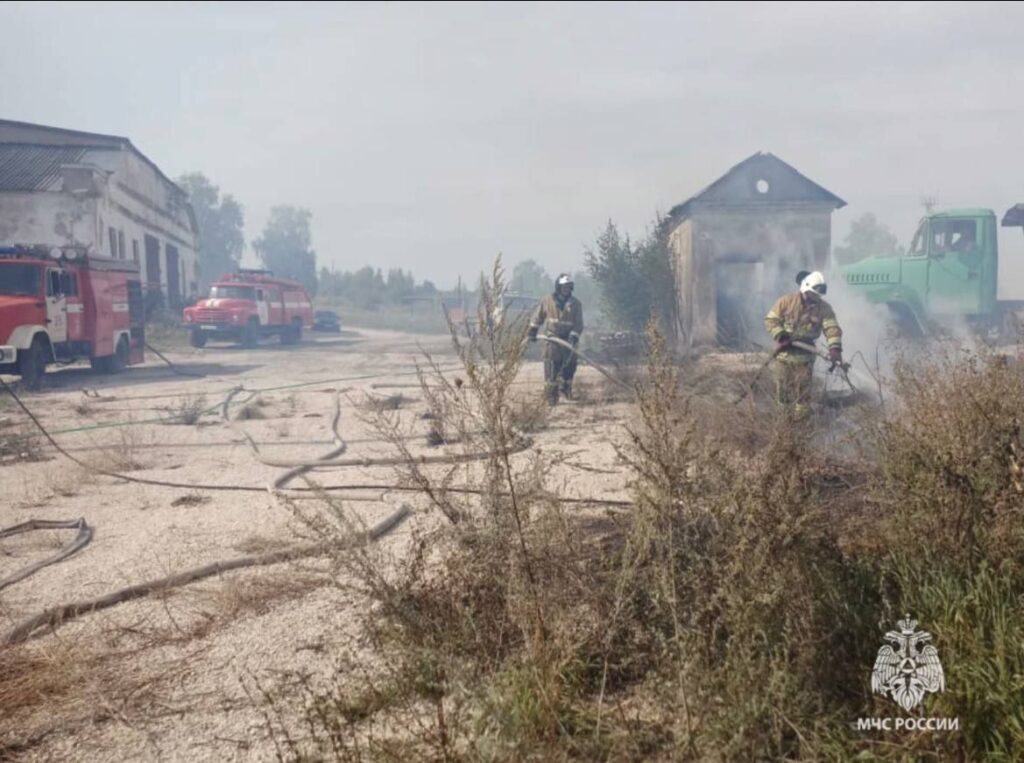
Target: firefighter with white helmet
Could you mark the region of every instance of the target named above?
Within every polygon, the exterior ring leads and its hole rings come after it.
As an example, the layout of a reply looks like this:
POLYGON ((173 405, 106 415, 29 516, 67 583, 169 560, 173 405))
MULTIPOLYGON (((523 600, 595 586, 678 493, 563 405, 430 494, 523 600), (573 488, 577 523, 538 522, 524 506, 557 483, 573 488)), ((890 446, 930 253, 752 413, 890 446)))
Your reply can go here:
MULTIPOLYGON (((537 341, 538 332, 542 329, 546 335, 568 342, 575 348, 583 331, 582 303, 572 295, 574 284, 569 274, 563 273, 556 278, 553 293, 545 296, 538 308, 529 329, 530 341, 537 341)), ((544 352, 545 378, 545 391, 549 404, 553 405, 558 402, 560 392, 567 398, 571 398, 573 378, 577 367, 577 356, 569 349, 553 342, 546 342, 544 352)))
POLYGON ((765 319, 765 327, 776 344, 775 359, 776 392, 779 403, 790 407, 796 417, 804 417, 808 411, 815 353, 795 345, 794 341, 811 347, 821 335, 825 337, 830 359, 834 364, 842 363, 842 333, 833 309, 823 298, 827 291, 827 283, 823 273, 802 271, 798 276, 799 290, 778 298, 765 319))

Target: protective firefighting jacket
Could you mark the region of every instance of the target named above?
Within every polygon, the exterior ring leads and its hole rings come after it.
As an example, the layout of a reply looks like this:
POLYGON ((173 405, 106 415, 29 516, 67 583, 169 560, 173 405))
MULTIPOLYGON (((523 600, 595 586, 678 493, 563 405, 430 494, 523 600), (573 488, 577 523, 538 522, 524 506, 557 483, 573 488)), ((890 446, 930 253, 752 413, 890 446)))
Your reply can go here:
MULTIPOLYGON (((765 328, 776 342, 782 334, 788 334, 793 340, 812 345, 823 333, 828 347, 842 349, 842 331, 837 321, 832 307, 823 299, 816 295, 805 298, 799 291, 779 297, 765 318, 765 328)), ((813 362, 815 358, 814 354, 794 348, 787 348, 777 355, 778 359, 787 362, 813 362)))
POLYGON ((545 333, 566 340, 571 339, 574 335, 577 339, 583 333, 583 321, 582 304, 577 298, 570 296, 564 299, 553 294, 548 294, 542 300, 531 324, 532 328, 543 329, 545 333))

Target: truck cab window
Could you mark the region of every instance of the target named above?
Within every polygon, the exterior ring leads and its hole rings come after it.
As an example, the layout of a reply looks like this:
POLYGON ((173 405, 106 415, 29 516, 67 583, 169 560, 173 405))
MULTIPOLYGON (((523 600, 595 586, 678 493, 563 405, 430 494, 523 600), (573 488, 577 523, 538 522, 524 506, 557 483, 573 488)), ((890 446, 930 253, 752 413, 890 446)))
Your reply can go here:
POLYGON ((977 224, 975 220, 967 219, 941 219, 932 221, 931 230, 932 230, 930 252, 932 254, 959 253, 966 253, 974 251, 977 243, 977 224))
POLYGON ((215 299, 225 299, 223 298, 249 300, 254 299, 254 291, 252 287, 225 285, 219 285, 217 286, 212 286, 210 290, 210 298, 215 299))
POLYGON ((77 279, 74 273, 66 272, 60 273, 60 283, 61 293, 66 296, 78 296, 77 285, 77 279))
POLYGON ((915 234, 908 252, 908 256, 924 256, 928 233, 928 221, 922 221, 919 226, 915 234))
POLYGON ((41 281, 41 268, 35 265, 10 262, 12 263, 0 263, 0 294, 16 296, 39 296, 41 281))
POLYGON ((47 296, 52 297, 56 297, 63 294, 61 287, 61 272, 54 270, 47 270, 47 296))

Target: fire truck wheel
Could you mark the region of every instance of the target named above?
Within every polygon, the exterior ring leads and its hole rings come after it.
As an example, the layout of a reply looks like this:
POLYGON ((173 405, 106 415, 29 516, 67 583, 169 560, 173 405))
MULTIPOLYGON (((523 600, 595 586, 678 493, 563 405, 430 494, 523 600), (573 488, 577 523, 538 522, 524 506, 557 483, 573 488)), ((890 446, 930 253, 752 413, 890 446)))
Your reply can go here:
POLYGON ((205 346, 207 341, 207 334, 201 329, 196 328, 191 331, 190 338, 190 346, 197 348, 201 348, 205 346))
POLYGON ((119 373, 125 370, 129 363, 129 346, 126 339, 123 335, 119 340, 114 354, 110 360, 110 373, 119 373))
POLYGON ((251 322, 245 325, 242 335, 242 346, 248 348, 253 348, 257 346, 258 340, 258 324, 251 322))
POLYGON ((47 352, 43 340, 37 337, 33 341, 29 348, 21 354, 19 361, 19 370, 24 387, 32 390, 39 389, 42 385, 45 374, 47 352))
POLYGON ((290 326, 281 333, 281 343, 290 345, 299 344, 302 338, 302 321, 297 319, 292 321, 290 326))

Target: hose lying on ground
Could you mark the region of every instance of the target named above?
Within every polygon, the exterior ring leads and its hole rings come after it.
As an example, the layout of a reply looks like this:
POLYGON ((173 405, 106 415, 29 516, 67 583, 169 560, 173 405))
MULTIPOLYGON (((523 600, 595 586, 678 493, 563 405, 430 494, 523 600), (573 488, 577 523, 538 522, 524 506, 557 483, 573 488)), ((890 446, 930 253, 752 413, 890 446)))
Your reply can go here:
MULTIPOLYGON (((233 391, 223 403, 222 416, 224 420, 233 431, 242 436, 250 447, 255 458, 266 466, 286 468, 292 470, 275 479, 273 489, 282 489, 286 483, 298 476, 314 469, 323 468, 382 466, 400 466, 410 463, 410 458, 405 456, 376 458, 358 457, 340 459, 336 458, 346 451, 347 447, 340 435, 337 428, 340 417, 340 403, 336 400, 335 413, 331 423, 332 434, 337 447, 320 458, 313 460, 293 460, 269 459, 262 455, 255 441, 245 432, 234 427, 229 415, 228 407, 232 398, 241 388, 233 391)), ((487 458, 492 454, 485 452, 479 453, 420 456, 413 459, 417 465, 466 463, 487 458)), ((532 447, 533 440, 524 436, 508 454, 513 455, 532 447)))
MULTIPOLYGON (((347 450, 347 445, 339 433, 338 426, 341 412, 339 397, 335 395, 335 412, 330 425, 335 447, 314 462, 303 462, 280 464, 274 464, 291 468, 280 476, 267 488, 273 494, 283 489, 292 480, 306 473, 319 464, 330 461, 343 453, 347 450)), ((255 457, 263 463, 267 463, 261 453, 255 440, 245 432, 238 429, 234 426, 230 418, 229 408, 232 398, 242 390, 235 390, 224 400, 222 408, 222 416, 227 425, 243 437, 250 447, 255 457)))
POLYGON ((165 357, 162 353, 147 342, 145 344, 145 348, 157 355, 171 370, 173 374, 196 378, 205 378, 206 374, 195 372, 191 372, 180 369, 171 361, 165 357))
MULTIPOLYGON (((85 463, 60 446, 38 419, 1 377, 0 384, 12 397, 54 449, 69 460, 90 472, 132 483, 170 488, 216 492, 266 492, 267 488, 255 485, 188 483, 142 478, 102 469, 85 463)), ((362 489, 396 491, 417 491, 421 489, 407 486, 386 484, 374 485, 319 485, 315 488, 309 487, 299 487, 287 488, 292 492, 320 493, 362 489)), ((597 498, 552 498, 570 503, 594 505, 632 506, 631 502, 608 500, 597 498)), ((445 489, 452 492, 482 493, 473 489, 449 487, 445 489)), ((363 460, 357 465, 364 466, 379 465, 377 461, 363 460)))
POLYGON ((56 520, 31 519, 8 528, 0 529, 0 538, 4 538, 27 532, 46 529, 77 529, 78 533, 71 543, 65 546, 52 556, 29 565, 4 578, 0 578, 0 590, 26 578, 43 568, 61 561, 73 555, 86 546, 92 540, 93 530, 82 517, 78 519, 62 521, 56 520))
POLYGON ((19 624, 6 635, 3 644, 10 645, 23 642, 47 630, 52 631, 73 619, 129 601, 178 587, 231 570, 259 566, 266 566, 311 557, 378 540, 393 531, 412 514, 411 508, 404 505, 367 531, 334 542, 297 546, 266 553, 216 562, 161 578, 126 587, 93 599, 55 606, 19 624))

